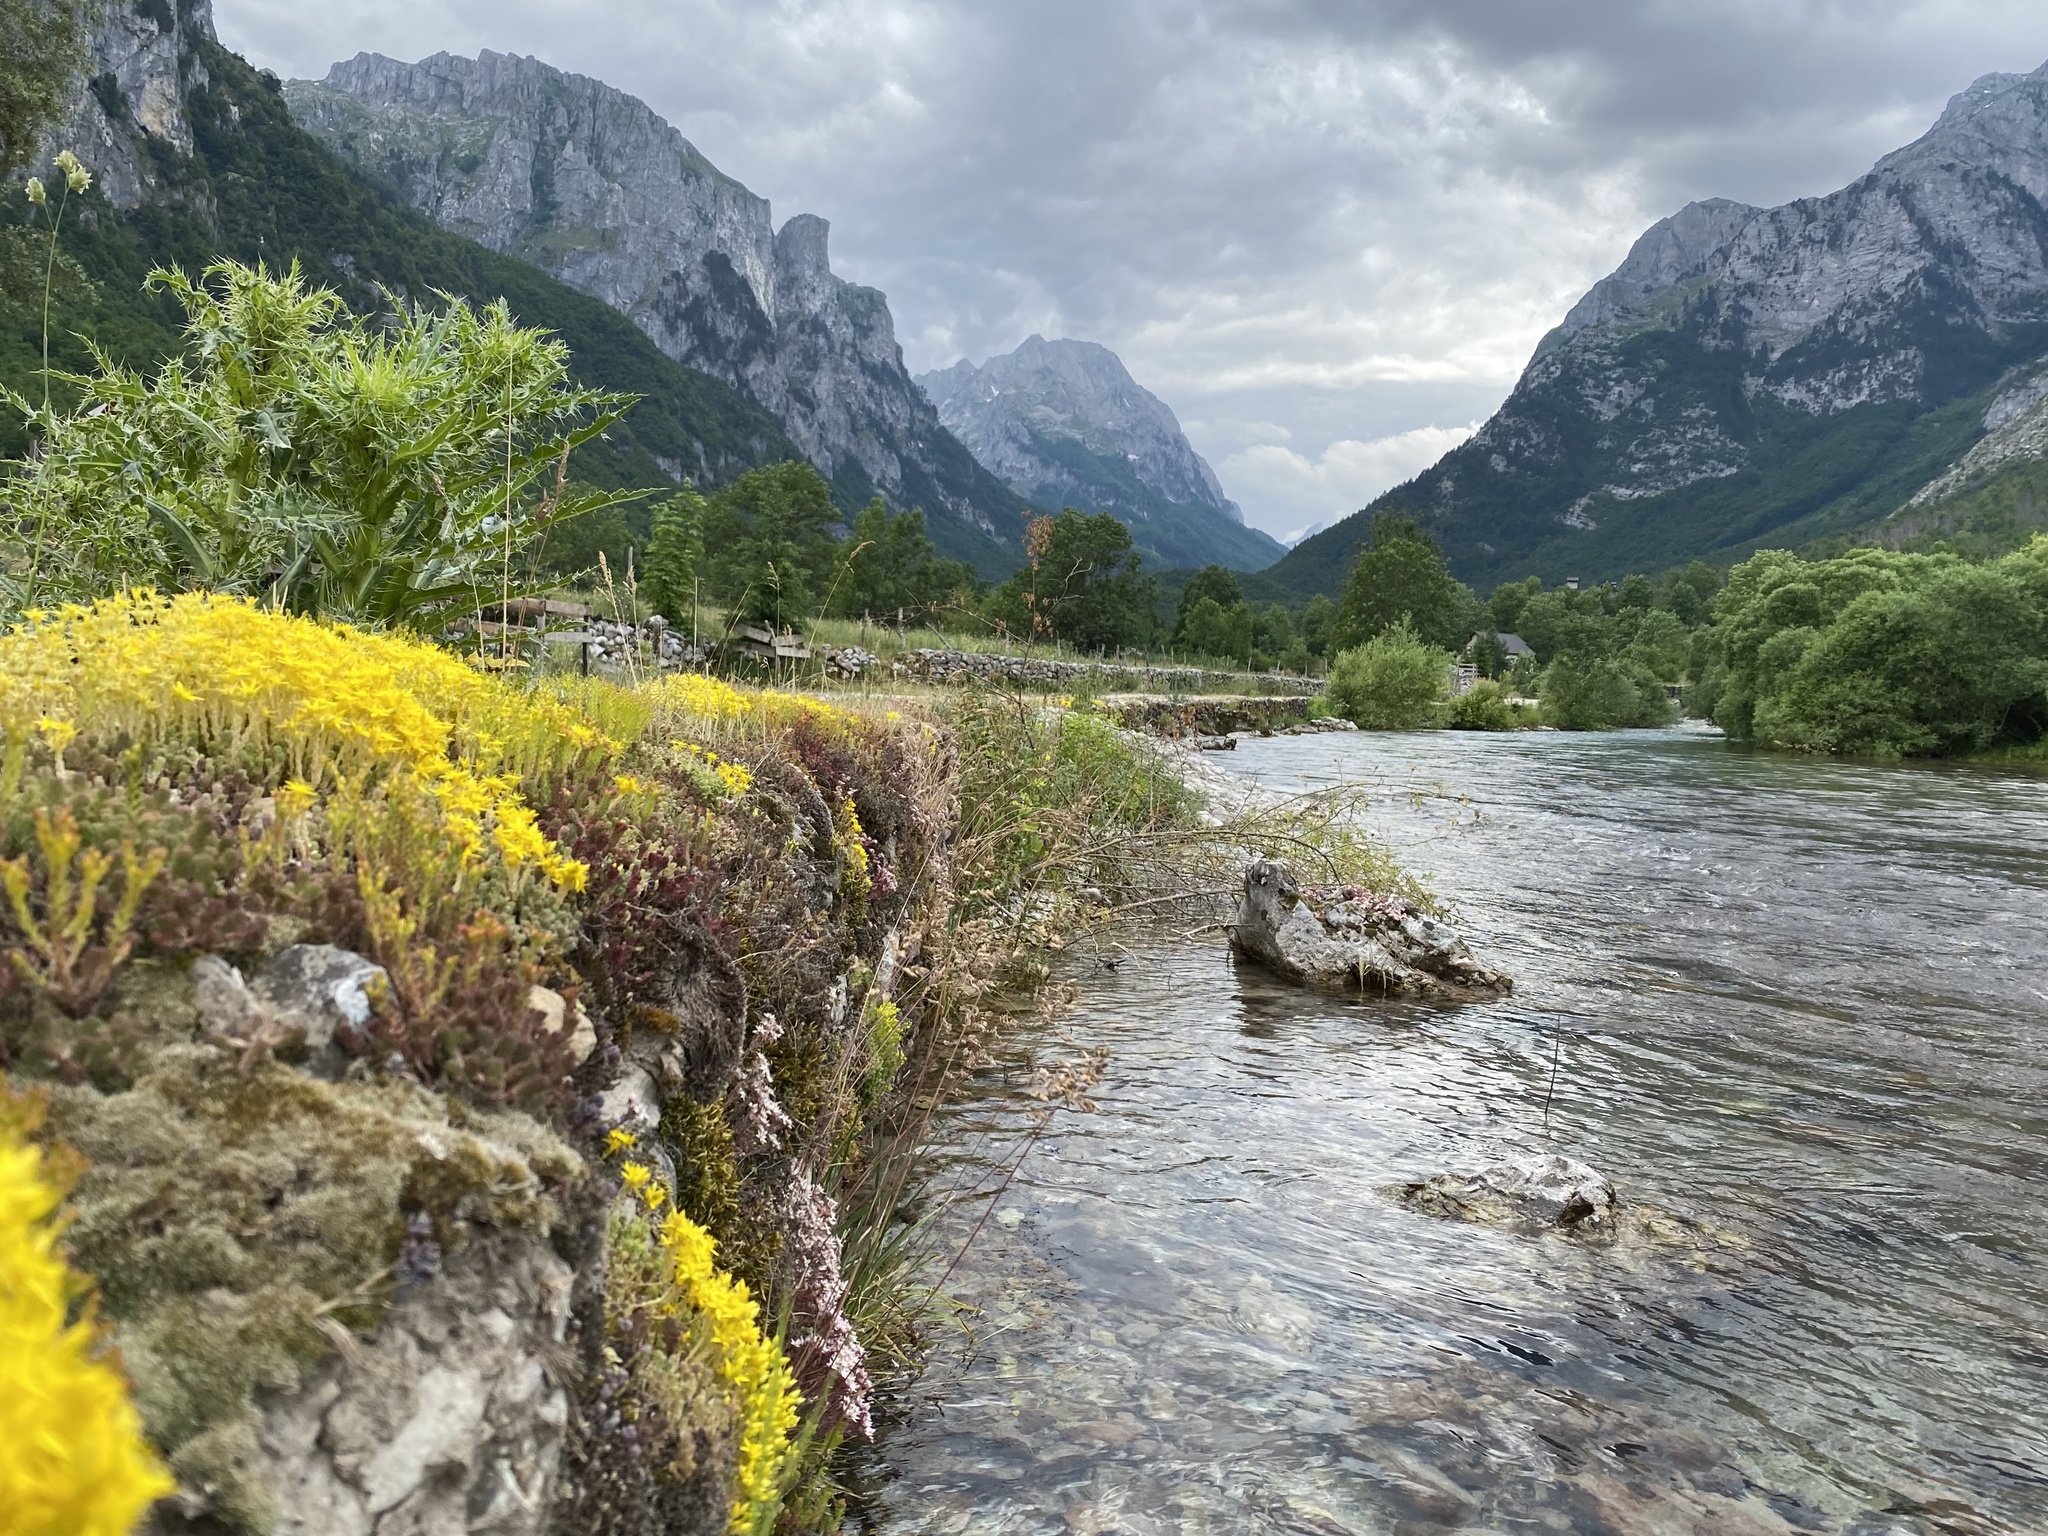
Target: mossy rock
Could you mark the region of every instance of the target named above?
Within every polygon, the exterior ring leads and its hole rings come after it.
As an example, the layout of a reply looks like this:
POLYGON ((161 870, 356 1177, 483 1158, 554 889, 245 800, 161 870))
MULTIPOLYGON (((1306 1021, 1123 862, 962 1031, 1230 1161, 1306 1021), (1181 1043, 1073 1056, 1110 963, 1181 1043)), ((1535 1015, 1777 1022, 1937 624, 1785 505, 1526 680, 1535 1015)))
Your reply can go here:
POLYGON ((89 1160, 75 1193, 69 1244, 78 1265, 93 1277, 133 1380, 147 1429, 182 1473, 208 1482, 214 1508, 246 1529, 262 1530, 263 1495, 236 1482, 257 1395, 290 1391, 347 1333, 374 1330, 392 1297, 409 1217, 413 1244, 458 1251, 479 1230, 550 1233, 582 1160, 547 1129, 519 1115, 480 1115, 404 1081, 325 1083, 273 1062, 242 1071, 235 1053, 209 1044, 161 1046, 130 1089, 112 1094, 82 1086, 53 1089, 47 1133, 89 1160))

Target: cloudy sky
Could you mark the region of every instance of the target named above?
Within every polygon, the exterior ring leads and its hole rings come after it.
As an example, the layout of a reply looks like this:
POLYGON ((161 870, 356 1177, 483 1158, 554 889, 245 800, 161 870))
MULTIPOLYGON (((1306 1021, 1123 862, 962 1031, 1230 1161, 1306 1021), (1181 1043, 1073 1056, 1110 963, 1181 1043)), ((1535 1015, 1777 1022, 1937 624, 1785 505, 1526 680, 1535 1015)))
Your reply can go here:
POLYGON ((362 49, 411 60, 439 50, 525 52, 639 94, 784 217, 808 210, 831 220, 834 270, 885 290, 914 371, 1007 350, 1032 332, 1102 341, 1172 407, 1252 521, 1278 534, 1343 515, 1452 447, 1503 398, 1536 341, 1649 223, 1693 198, 1720 195, 1765 205, 1836 188, 1926 129, 1948 97, 1984 72, 2033 70, 2048 59, 2048 8, 2034 0, 1052 0, 215 0, 222 40, 284 76, 313 76, 362 49))

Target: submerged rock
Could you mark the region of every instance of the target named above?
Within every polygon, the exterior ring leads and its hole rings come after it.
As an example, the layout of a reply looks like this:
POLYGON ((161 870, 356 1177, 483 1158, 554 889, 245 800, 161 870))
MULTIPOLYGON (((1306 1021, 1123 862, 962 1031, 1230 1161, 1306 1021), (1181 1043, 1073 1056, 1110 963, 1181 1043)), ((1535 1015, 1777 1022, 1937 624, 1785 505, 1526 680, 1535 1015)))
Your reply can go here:
POLYGON ((1572 1231, 1610 1231, 1620 1218, 1621 1200, 1612 1182, 1592 1166, 1558 1155, 1507 1160, 1471 1175, 1444 1173, 1425 1181, 1396 1186, 1390 1192, 1405 1203, 1433 1214, 1487 1223, 1520 1222, 1572 1231))
POLYGON ((1281 978, 1301 985, 1453 1000, 1503 995, 1513 988, 1510 978, 1475 961, 1456 931, 1401 898, 1347 887, 1321 893, 1301 889, 1286 862, 1261 858, 1247 867, 1240 909, 1230 931, 1234 951, 1260 963, 1281 978))

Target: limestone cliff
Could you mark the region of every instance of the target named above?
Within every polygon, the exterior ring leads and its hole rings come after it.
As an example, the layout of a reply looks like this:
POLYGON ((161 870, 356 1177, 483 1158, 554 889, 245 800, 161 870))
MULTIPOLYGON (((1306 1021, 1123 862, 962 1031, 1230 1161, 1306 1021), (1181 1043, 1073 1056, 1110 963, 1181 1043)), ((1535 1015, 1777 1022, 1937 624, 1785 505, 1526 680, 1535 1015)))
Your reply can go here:
POLYGON ((1244 525, 1241 510, 1228 499, 1212 470, 1189 443, 1170 407, 1134 381, 1115 353, 1095 343, 1032 336, 1015 350, 977 366, 966 360, 917 379, 936 404, 940 417, 983 465, 1036 507, 1110 511, 1131 526, 1135 542, 1161 563, 1174 566, 1218 564, 1251 571, 1269 565, 1283 553, 1277 541, 1244 525))
POLYGON ((834 486, 843 504, 879 492, 895 504, 923 506, 941 549, 988 566, 1021 533, 1020 502, 948 432, 904 365, 885 296, 831 273, 825 220, 801 214, 775 230, 769 203, 721 172, 644 103, 594 79, 557 70, 540 61, 485 51, 473 59, 440 54, 412 65, 367 53, 335 66, 323 82, 290 82, 286 97, 298 122, 444 226, 494 250, 521 257, 627 315, 670 356, 736 386, 771 413, 834 486))

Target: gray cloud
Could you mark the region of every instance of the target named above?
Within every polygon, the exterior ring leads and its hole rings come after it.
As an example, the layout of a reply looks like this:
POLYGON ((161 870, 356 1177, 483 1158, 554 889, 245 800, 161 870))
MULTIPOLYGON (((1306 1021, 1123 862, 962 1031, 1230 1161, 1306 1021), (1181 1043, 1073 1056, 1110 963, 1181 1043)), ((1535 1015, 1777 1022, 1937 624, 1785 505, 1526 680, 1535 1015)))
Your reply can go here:
POLYGON ((1503 397, 1537 339, 1650 221, 1699 196, 1772 203, 1837 187, 1925 128, 1949 96, 1986 71, 2033 69, 2048 53, 2048 19, 2037 0, 1694 0, 1232 0, 1049 0, 1009 7, 959 0, 431 0, 216 0, 223 39, 279 73, 310 76, 363 48, 406 58, 485 47, 532 54, 639 94, 784 215, 811 210, 832 219, 835 268, 887 291, 914 369, 1008 349, 1032 331, 1103 341, 1174 407, 1253 521, 1277 533, 1331 519, 1424 464, 1503 397))

